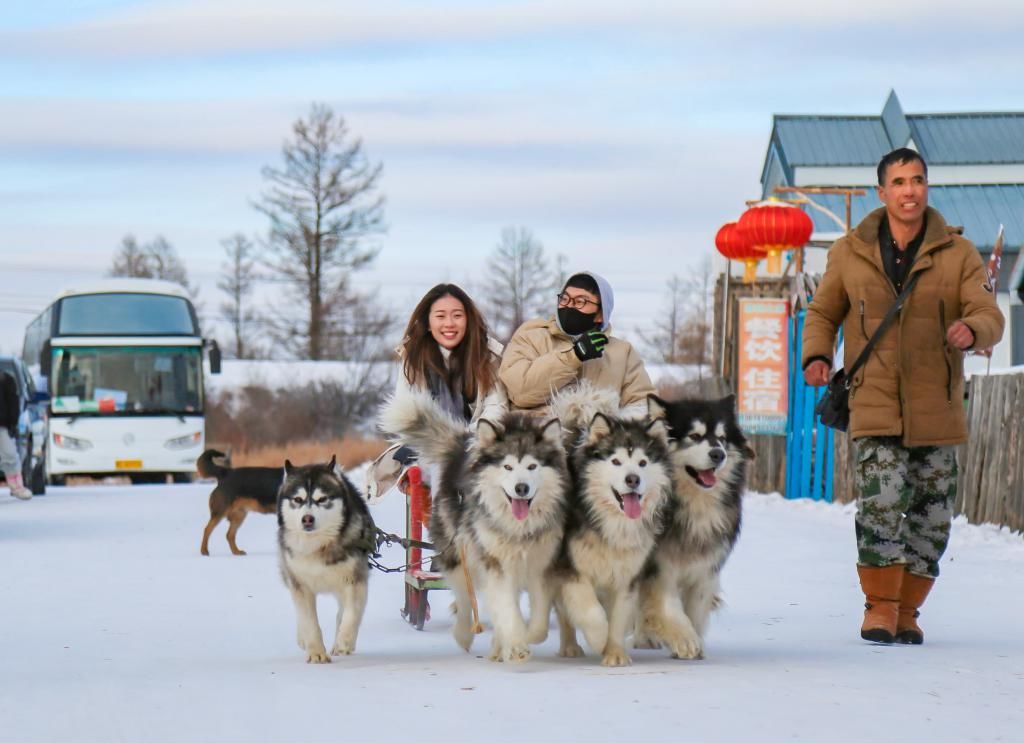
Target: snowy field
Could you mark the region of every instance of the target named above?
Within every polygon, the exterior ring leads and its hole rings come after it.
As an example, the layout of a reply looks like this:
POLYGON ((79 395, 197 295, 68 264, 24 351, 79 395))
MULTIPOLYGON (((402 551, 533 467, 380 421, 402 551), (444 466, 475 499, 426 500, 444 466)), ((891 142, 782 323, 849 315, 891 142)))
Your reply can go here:
MULTIPOLYGON (((556 633, 523 665, 507 666, 484 659, 490 636, 479 637, 470 655, 459 650, 450 637, 446 594, 432 593, 433 619, 419 633, 401 619, 402 577, 375 573, 356 654, 323 666, 307 665, 296 644, 293 606, 277 575, 274 517, 251 515, 238 536, 247 557, 230 556, 222 524, 214 534, 208 559, 198 555, 210 484, 172 486, 54 488, 30 502, 0 500, 0 608, 0 740, 9 743, 36 741, 458 741, 763 741, 1020 741, 1024 727, 1024 543, 1020 536, 957 521, 941 577, 921 619, 927 635, 924 647, 867 645, 858 638, 862 601, 855 575, 851 508, 785 501, 777 496, 747 496, 743 535, 724 575, 726 606, 713 618, 705 661, 673 661, 658 651, 635 651, 631 668, 603 669, 594 655, 570 661, 556 657, 556 633)), ((373 510, 382 528, 400 533, 403 520, 401 496, 394 492, 373 510)), ((334 616, 333 598, 320 602, 321 623, 327 630, 334 616)), ((384 563, 397 564, 400 552, 386 552, 384 563)))

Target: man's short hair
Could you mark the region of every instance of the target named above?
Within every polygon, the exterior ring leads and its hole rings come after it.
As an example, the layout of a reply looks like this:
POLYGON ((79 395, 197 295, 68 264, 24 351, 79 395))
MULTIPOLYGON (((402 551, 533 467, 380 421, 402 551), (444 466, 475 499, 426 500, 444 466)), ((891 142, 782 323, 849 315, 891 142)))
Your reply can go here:
POLYGON ((600 299, 600 291, 597 282, 589 275, 582 273, 577 273, 570 277, 566 283, 564 288, 572 287, 582 289, 592 294, 600 299))
POLYGON ((921 163, 926 179, 928 169, 926 163, 920 153, 907 147, 903 147, 894 150, 885 155, 880 161, 877 167, 878 186, 885 186, 885 177, 888 167, 893 164, 905 164, 911 162, 917 161, 921 163))

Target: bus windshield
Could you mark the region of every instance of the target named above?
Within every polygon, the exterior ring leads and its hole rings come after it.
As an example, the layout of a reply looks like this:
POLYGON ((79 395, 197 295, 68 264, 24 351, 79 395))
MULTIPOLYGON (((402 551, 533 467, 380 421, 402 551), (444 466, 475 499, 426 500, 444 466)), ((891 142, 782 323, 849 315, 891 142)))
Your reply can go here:
POLYGON ((188 300, 182 297, 154 294, 132 293, 101 293, 66 297, 60 301, 58 336, 73 335, 199 335, 188 300))
POLYGON ((199 347, 150 347, 72 347, 54 348, 53 372, 51 376, 52 408, 53 414, 144 415, 198 415, 203 409, 201 352, 199 347))

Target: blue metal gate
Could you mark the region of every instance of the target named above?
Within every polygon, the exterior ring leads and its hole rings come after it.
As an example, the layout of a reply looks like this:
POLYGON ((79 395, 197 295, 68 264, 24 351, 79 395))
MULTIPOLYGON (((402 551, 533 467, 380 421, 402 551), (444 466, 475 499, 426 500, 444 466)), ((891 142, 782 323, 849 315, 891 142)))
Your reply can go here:
POLYGON ((815 405, 824 393, 824 387, 814 388, 805 384, 801 368, 802 350, 802 333, 807 310, 801 309, 795 312, 789 323, 790 344, 790 360, 789 405, 787 425, 785 498, 808 498, 830 502, 833 498, 833 431, 819 423, 814 413, 815 405))

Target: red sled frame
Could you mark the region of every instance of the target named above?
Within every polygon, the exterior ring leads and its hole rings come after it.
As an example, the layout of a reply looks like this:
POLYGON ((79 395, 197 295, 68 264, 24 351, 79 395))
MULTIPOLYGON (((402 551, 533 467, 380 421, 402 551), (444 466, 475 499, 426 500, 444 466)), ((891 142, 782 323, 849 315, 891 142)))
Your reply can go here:
MULTIPOLYGON (((429 570, 424 567, 423 548, 411 544, 406 547, 405 604, 401 614, 416 630, 422 630, 428 617, 428 591, 448 588, 440 573, 429 570)), ((422 479, 422 469, 417 465, 413 465, 408 468, 405 476, 408 482, 406 502, 406 537, 417 542, 423 542, 423 526, 429 522, 430 510, 428 490, 422 479)))

